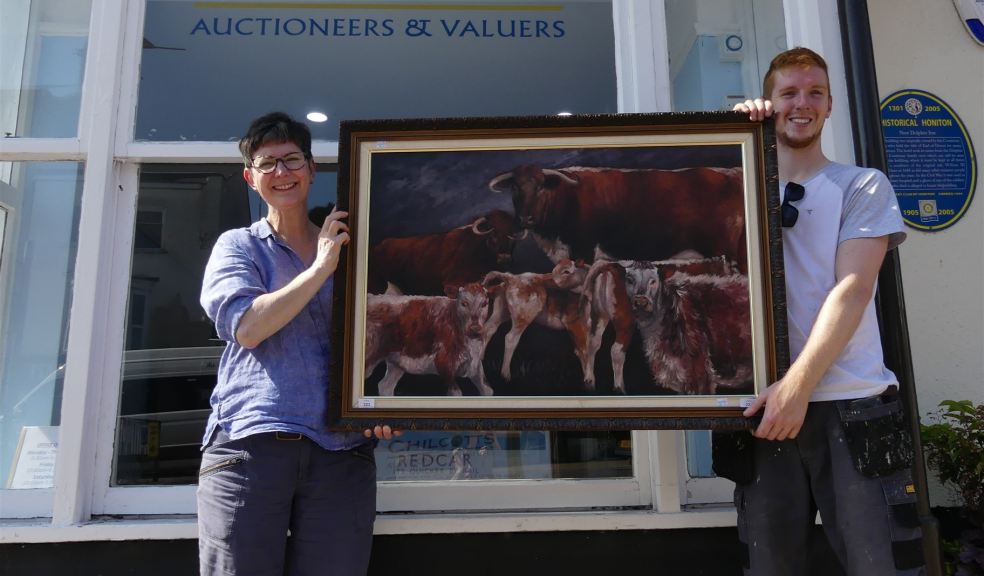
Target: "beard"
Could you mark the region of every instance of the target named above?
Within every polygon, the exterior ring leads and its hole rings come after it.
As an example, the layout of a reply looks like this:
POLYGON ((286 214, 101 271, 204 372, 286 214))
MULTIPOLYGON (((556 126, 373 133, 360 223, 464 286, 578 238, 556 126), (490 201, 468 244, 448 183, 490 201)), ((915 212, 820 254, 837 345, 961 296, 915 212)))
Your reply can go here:
POLYGON ((801 138, 791 138, 788 134, 781 132, 777 134, 777 139, 779 143, 788 148, 795 149, 800 149, 807 148, 814 144, 820 137, 820 132, 801 138))
POLYGON ((791 137, 787 130, 777 130, 776 135, 777 141, 784 146, 793 149, 800 149, 807 148, 813 145, 820 139, 823 126, 822 122, 814 133, 801 137, 791 137))

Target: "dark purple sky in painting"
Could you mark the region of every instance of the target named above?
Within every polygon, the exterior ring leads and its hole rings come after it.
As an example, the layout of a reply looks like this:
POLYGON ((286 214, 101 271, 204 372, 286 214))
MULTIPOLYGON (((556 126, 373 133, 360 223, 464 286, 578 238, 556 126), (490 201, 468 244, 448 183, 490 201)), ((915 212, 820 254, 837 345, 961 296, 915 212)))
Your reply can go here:
POLYGON ((676 169, 705 166, 730 168, 741 166, 741 147, 737 145, 575 148, 570 149, 492 150, 454 152, 413 152, 373 153, 372 158, 370 198, 370 244, 374 244, 387 237, 399 237, 440 232, 472 222, 475 218, 495 209, 513 211, 511 195, 491 192, 487 186, 491 179, 522 164, 534 164, 546 168, 562 168, 574 166, 638 169, 676 169))

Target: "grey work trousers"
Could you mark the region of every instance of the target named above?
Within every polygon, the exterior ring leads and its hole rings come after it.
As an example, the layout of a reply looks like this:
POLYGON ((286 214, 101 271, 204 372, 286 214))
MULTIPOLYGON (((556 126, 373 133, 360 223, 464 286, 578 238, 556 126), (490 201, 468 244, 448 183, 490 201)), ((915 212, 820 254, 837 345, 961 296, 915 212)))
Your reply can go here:
MULTIPOLYGON (((848 576, 923 575, 921 533, 915 508, 916 496, 909 465, 879 477, 869 477, 860 473, 850 450, 842 421, 844 410, 850 401, 811 402, 801 431, 795 439, 782 441, 753 440, 754 476, 749 483, 735 485, 735 504, 738 511, 739 539, 747 546, 748 556, 744 574, 758 576, 785 576, 809 574, 809 539, 819 509, 824 532, 848 576)), ((874 418, 884 414, 884 407, 879 407, 874 418)), ((885 402, 899 402, 897 398, 885 402)))
POLYGON ((371 443, 346 451, 328 451, 301 435, 284 433, 263 433, 232 441, 221 430, 203 453, 197 496, 198 501, 199 551, 201 575, 272 576, 365 576, 369 563, 376 503, 376 469, 371 443))

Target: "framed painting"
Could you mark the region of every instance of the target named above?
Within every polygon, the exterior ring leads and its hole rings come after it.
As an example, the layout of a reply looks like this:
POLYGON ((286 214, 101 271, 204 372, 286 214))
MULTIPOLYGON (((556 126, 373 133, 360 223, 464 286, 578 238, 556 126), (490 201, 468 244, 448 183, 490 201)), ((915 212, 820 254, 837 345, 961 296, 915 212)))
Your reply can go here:
POLYGON ((405 429, 735 429, 752 425, 740 412, 788 367, 776 156, 772 123, 752 123, 736 112, 583 116, 343 121, 339 141, 338 208, 347 211, 350 239, 334 276, 333 359, 329 389, 329 426, 357 430, 381 422, 405 429))

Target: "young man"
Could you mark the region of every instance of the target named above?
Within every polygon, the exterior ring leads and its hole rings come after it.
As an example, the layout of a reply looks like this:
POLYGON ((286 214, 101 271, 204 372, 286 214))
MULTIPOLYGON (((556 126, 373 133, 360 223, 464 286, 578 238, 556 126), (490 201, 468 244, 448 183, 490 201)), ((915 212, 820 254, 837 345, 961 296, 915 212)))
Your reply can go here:
POLYGON ((326 416, 332 281, 341 250, 349 239, 344 212, 333 210, 319 227, 308 219, 307 198, 315 173, 309 128, 283 113, 272 113, 255 119, 239 144, 245 165, 243 177, 267 205, 267 216, 248 227, 227 231, 217 239, 205 271, 200 302, 227 346, 219 363, 217 384, 211 397, 212 412, 205 431, 198 489, 198 517, 201 576, 246 574, 268 576, 325 574, 355 576, 367 573, 375 515, 376 477, 372 437, 388 439, 399 433, 380 425, 361 434, 333 432, 326 429, 326 416))
POLYGON ((924 572, 919 524, 915 512, 915 490, 911 480, 911 440, 904 425, 897 378, 884 365, 874 304, 875 283, 885 253, 906 238, 894 192, 883 172, 831 162, 821 150, 821 132, 833 108, 826 63, 816 52, 796 47, 775 57, 764 79, 764 97, 734 106, 755 121, 773 115, 777 136, 789 337, 792 364, 786 375, 766 389, 745 412, 745 416, 763 415, 752 440, 753 472, 747 480, 737 482, 735 492, 740 540, 749 548, 746 573, 758 576, 808 574, 808 541, 818 509, 831 546, 848 575, 920 574, 924 572))

